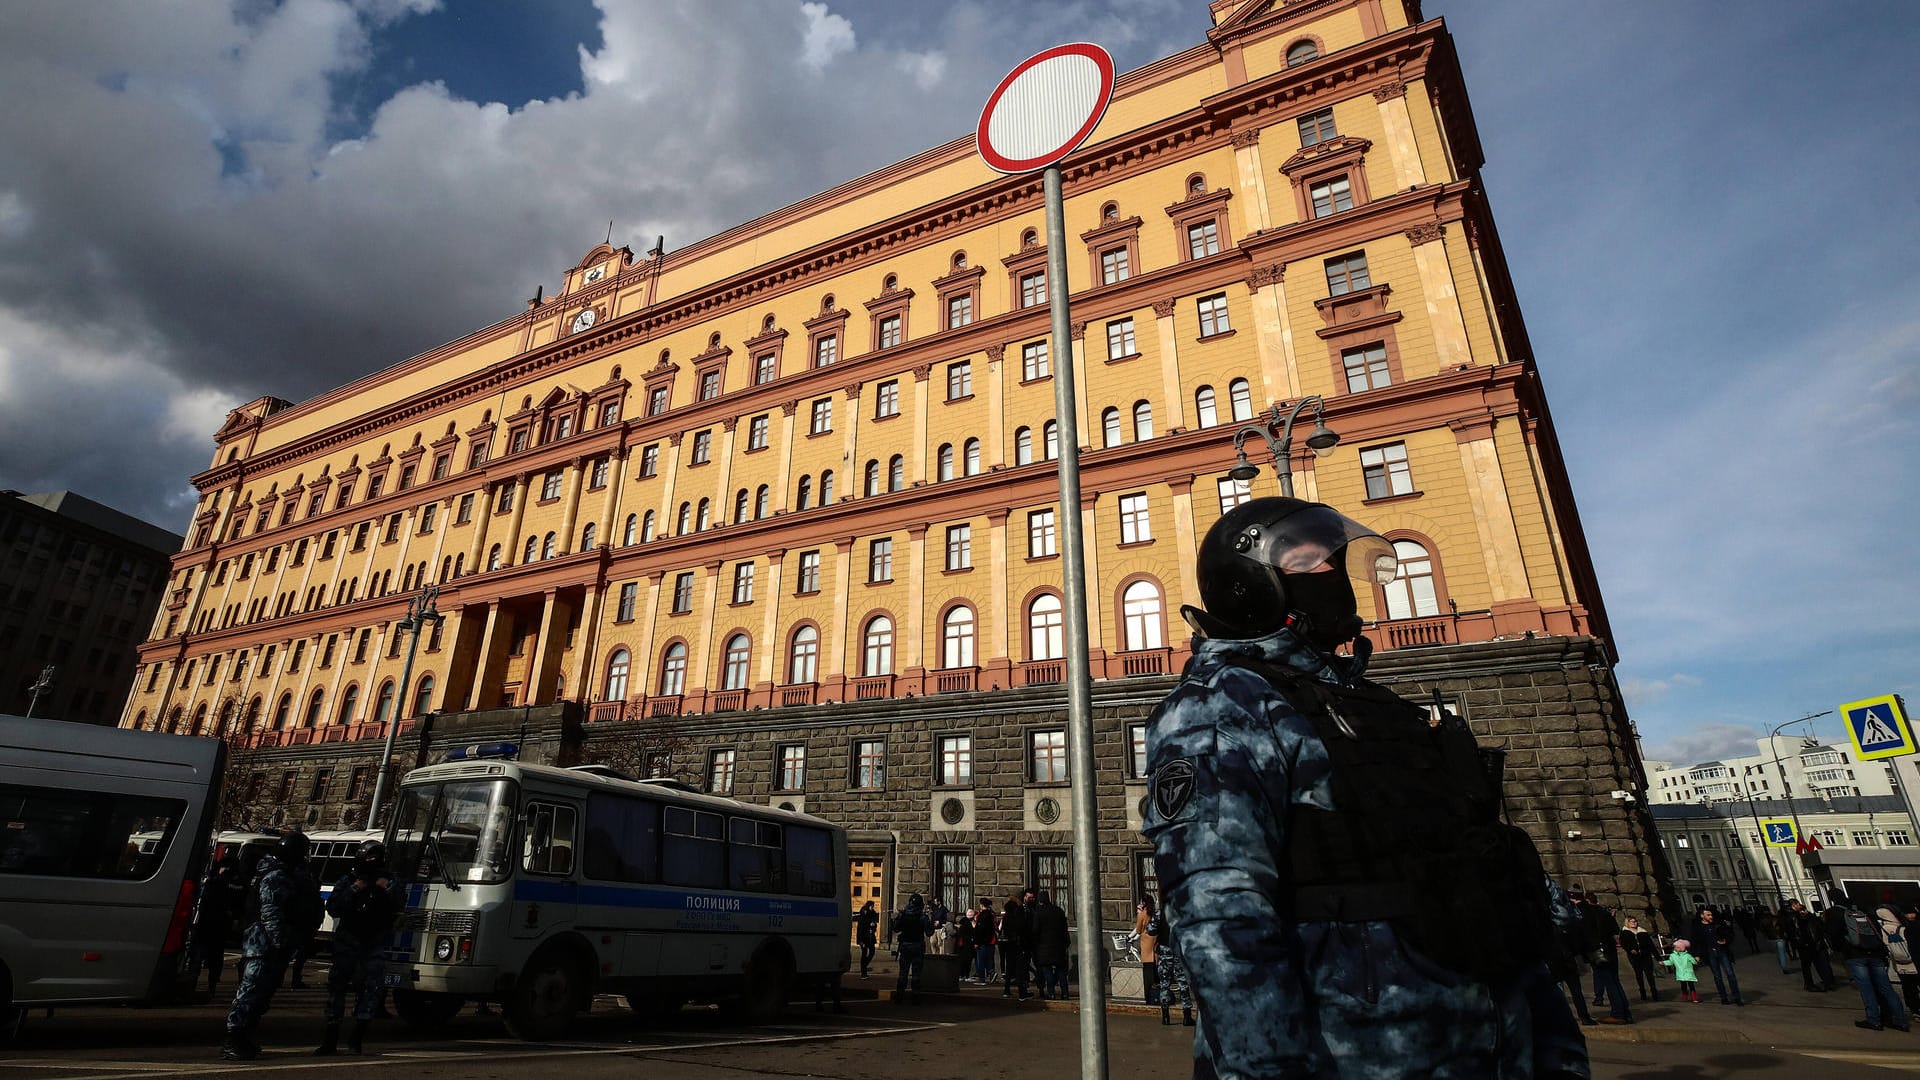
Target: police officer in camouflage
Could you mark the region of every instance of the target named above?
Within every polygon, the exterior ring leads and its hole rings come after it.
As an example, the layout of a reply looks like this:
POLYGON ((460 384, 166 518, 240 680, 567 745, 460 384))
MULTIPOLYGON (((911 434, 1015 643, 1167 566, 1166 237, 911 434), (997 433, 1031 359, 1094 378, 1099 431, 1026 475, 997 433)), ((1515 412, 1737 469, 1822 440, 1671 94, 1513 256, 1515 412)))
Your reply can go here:
POLYGON ((326 904, 327 913, 335 918, 323 1040, 314 1053, 320 1057, 337 1053, 348 989, 354 990, 353 1026, 348 1035, 347 1048, 350 1053, 362 1054, 365 1033, 383 994, 384 949, 402 904, 392 891, 385 846, 379 841, 368 839, 359 845, 352 868, 336 882, 326 904))
POLYGON ((1148 739, 1151 785, 1144 831, 1155 845, 1157 873, 1200 1013, 1195 1042, 1195 1078, 1587 1078, 1590 1072, 1584 1041, 1545 972, 1557 906, 1526 834, 1501 822, 1496 755, 1483 754, 1459 718, 1415 705, 1362 677, 1372 647, 1363 636, 1350 576, 1385 584, 1397 568, 1392 547, 1377 534, 1322 504, 1264 497, 1232 509, 1207 533, 1198 555, 1198 583, 1205 610, 1182 608, 1198 635, 1181 681, 1152 716, 1148 739))
POLYGON ((223 1058, 242 1061, 257 1058, 261 1050, 253 1034, 280 984, 291 955, 309 939, 319 905, 318 886, 307 861, 309 837, 296 830, 282 836, 277 852, 262 856, 249 891, 249 924, 244 932, 240 980, 227 1021, 227 1037, 221 1051, 223 1058))

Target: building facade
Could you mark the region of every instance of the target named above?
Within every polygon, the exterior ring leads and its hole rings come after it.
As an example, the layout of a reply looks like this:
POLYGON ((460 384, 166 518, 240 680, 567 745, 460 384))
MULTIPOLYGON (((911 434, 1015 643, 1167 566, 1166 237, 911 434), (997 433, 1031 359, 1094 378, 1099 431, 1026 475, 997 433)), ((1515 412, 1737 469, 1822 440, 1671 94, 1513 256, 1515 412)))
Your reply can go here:
POLYGON ((997 895, 1066 873, 1062 514, 1079 514, 1085 531, 1092 672, 1097 683, 1105 914, 1123 921, 1137 889, 1140 723, 1190 652, 1176 610, 1195 599, 1195 543, 1227 507, 1280 490, 1271 464, 1251 483, 1231 479, 1234 433, 1276 405, 1320 393, 1342 444, 1324 459, 1301 447, 1288 464, 1298 492, 1336 505, 1396 542, 1402 576, 1360 598, 1387 678, 1448 697, 1487 739, 1508 745, 1514 817, 1536 831, 1556 871, 1652 907, 1664 875, 1639 792, 1645 779, 1611 672, 1616 658, 1565 470, 1479 176, 1480 147, 1448 30, 1411 0, 1215 0, 1202 43, 1121 77, 1104 121, 1064 166, 1072 342, 1050 341, 1041 180, 992 174, 966 137, 670 253, 596 246, 525 311, 300 405, 265 397, 235 410, 223 427, 123 720, 133 726, 234 734, 258 755, 263 811, 349 815, 337 785, 294 807, 314 768, 358 769, 390 722, 426 754, 432 731, 517 721, 559 761, 620 746, 705 787, 823 812, 859 829, 889 897, 901 887, 997 895), (446 621, 424 632, 411 683, 401 686, 407 602, 431 581, 446 621), (1075 366, 1080 447, 1061 447, 1051 377, 1061 363, 1075 366), (1082 505, 1058 505, 1057 457, 1079 452, 1082 505))
POLYGON ((1850 745, 1821 743, 1817 739, 1778 735, 1758 740, 1758 754, 1683 765, 1662 761, 1646 762, 1650 795, 1655 805, 1696 803, 1703 799, 1718 801, 1749 798, 1776 799, 1795 797, 1826 799, 1848 796, 1884 796, 1898 793, 1898 781, 1890 761, 1859 761, 1850 745))
POLYGON ((107 726, 118 722, 134 676, 138 650, 148 636, 170 573, 169 559, 181 550, 182 537, 69 491, 29 494, 0 490, 0 714, 32 715, 107 726), (36 696, 32 687, 51 668, 48 686, 36 696))
POLYGON ((1825 905, 1824 885, 1834 880, 1832 873, 1820 874, 1821 865, 1846 866, 1871 860, 1884 865, 1862 877, 1899 879, 1920 890, 1920 850, 1910 814, 1898 794, 1785 799, 1774 797, 1711 799, 1689 804, 1665 803, 1653 807, 1661 844, 1672 870, 1674 888, 1689 909, 1702 904, 1778 907, 1782 900, 1796 898, 1816 907, 1825 905), (1762 822, 1794 819, 1803 835, 1818 839, 1823 850, 1806 859, 1792 846, 1770 846, 1763 842, 1762 822))

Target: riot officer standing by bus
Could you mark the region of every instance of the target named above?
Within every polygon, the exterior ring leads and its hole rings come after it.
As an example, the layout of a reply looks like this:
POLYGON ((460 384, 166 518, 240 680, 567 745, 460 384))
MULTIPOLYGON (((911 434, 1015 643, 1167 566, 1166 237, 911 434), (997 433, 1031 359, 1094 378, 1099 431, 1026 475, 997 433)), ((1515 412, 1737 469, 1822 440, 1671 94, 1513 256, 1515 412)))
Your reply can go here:
POLYGON ((326 904, 327 912, 335 918, 323 1040, 314 1052, 321 1057, 337 1053, 348 990, 354 991, 353 1025, 346 1040, 349 1053, 362 1054, 365 1033, 383 995, 384 950, 401 906, 391 889, 392 882, 384 844, 371 838, 359 844, 352 867, 334 886, 326 904))

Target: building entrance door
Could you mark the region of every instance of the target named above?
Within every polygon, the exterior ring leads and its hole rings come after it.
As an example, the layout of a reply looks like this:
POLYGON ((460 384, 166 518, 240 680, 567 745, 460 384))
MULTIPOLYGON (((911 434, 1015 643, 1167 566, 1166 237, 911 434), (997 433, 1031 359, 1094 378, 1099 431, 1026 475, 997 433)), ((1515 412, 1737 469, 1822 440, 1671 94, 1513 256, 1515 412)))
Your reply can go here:
MULTIPOLYGON (((883 941, 890 912, 883 891, 885 872, 885 860, 880 858, 868 858, 850 857, 849 862, 851 910, 857 915, 867 901, 873 901, 882 918, 878 932, 883 941)), ((850 933, 857 935, 857 928, 850 933)))

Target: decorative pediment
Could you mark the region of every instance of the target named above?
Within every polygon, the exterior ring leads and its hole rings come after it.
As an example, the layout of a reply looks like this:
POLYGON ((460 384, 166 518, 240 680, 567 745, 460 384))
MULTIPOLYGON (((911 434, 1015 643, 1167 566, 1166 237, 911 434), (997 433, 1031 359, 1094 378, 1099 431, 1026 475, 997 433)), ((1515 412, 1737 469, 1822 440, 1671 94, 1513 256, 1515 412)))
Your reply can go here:
POLYGON ((257 428, 261 422, 259 418, 240 409, 231 410, 221 428, 214 434, 215 442, 223 442, 250 429, 257 428))
POLYGON ((1353 136, 1339 135, 1312 146, 1304 148, 1289 158, 1280 166, 1279 171, 1290 176, 1296 172, 1324 165, 1355 160, 1364 155, 1371 147, 1370 140, 1353 136))
POLYGON ((910 288, 891 287, 883 289, 880 295, 864 302, 864 306, 871 312, 899 307, 912 299, 914 291, 910 288))

